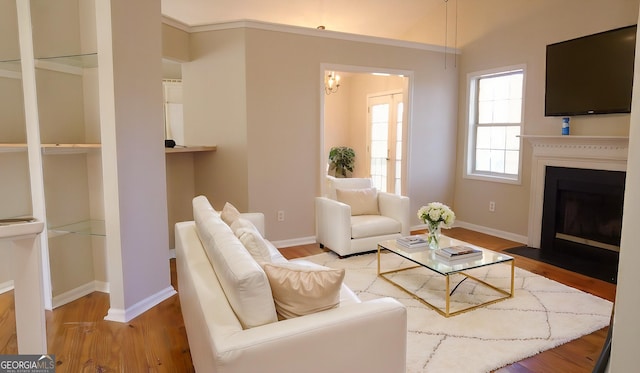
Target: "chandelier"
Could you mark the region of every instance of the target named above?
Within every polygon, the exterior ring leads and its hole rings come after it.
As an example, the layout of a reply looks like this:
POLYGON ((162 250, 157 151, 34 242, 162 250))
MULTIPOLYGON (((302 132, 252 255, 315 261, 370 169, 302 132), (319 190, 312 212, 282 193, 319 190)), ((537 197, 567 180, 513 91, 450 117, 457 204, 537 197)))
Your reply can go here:
POLYGON ((329 71, 325 79, 325 93, 328 95, 332 93, 336 93, 337 92, 339 87, 340 87, 340 76, 335 73, 335 71, 329 71))

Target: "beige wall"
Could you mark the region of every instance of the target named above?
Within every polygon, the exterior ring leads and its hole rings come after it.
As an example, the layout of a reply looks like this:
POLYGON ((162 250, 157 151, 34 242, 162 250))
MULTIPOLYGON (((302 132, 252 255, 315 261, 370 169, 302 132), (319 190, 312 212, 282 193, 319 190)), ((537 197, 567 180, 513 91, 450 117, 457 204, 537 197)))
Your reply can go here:
POLYGON ((158 1, 148 1, 132 4, 125 1, 102 1, 96 1, 100 78, 100 112, 105 200, 109 202, 105 207, 107 257, 110 292, 110 309, 106 319, 126 321, 142 307, 149 307, 171 288, 169 265, 166 254, 169 246, 167 227, 166 184, 162 98, 161 34, 159 25, 160 5, 158 1))
MULTIPOLYGON (((457 146, 457 164, 454 207, 459 220, 498 231, 527 237, 531 147, 525 140, 523 149, 522 185, 513 185, 466 179, 462 177, 464 164, 464 155, 467 115, 467 73, 521 64, 526 64, 526 81, 524 115, 524 134, 560 135, 561 119, 556 117, 544 118, 545 45, 630 24, 637 22, 638 0, 592 1, 573 0, 560 2, 547 0, 534 2, 523 0, 490 0, 481 2, 461 0, 459 4, 459 41, 462 52, 458 64, 460 70, 459 91, 459 126, 457 146), (496 201, 496 211, 492 214, 488 210, 489 201, 496 201)), ((629 115, 600 115, 591 117, 577 116, 571 119, 571 133, 577 135, 627 135, 629 130, 629 115)))
POLYGON ((164 23, 162 25, 162 57, 177 62, 184 62, 189 61, 190 57, 189 52, 189 34, 186 32, 171 26, 164 23))
MULTIPOLYGON (((337 92, 324 96, 324 105, 323 109, 324 129, 323 133, 324 147, 323 159, 328 167, 328 155, 331 148, 335 146, 347 146, 354 147, 351 141, 350 134, 351 122, 350 117, 351 109, 351 92, 353 88, 353 75, 348 75, 343 72, 337 72, 341 77, 341 86, 337 92)), ((355 167, 353 177, 359 176, 359 168, 355 167)), ((358 160, 358 153, 356 153, 356 163, 358 160)))
POLYGON ((195 169, 195 194, 205 194, 216 209, 221 210, 225 202, 229 201, 242 211, 248 211, 248 172, 247 168, 248 158, 245 58, 245 30, 239 29, 211 33, 193 33, 190 40, 192 61, 183 64, 183 90, 185 141, 187 145, 217 145, 218 149, 214 154, 199 154, 194 157, 195 169))
POLYGON ((197 166, 196 175, 198 189, 209 196, 216 208, 221 208, 225 201, 231 201, 242 210, 260 211, 266 214, 267 234, 273 240, 312 239, 315 235, 314 198, 320 193, 321 158, 320 143, 320 121, 322 86, 321 64, 338 64, 410 71, 413 78, 411 90, 413 106, 409 164, 409 180, 408 193, 412 199, 412 211, 428 201, 437 200, 452 203, 455 155, 451 150, 455 147, 457 96, 457 70, 444 68, 442 53, 433 51, 248 28, 230 30, 199 32, 191 36, 192 61, 184 65, 185 108, 186 138, 192 142, 218 145, 218 151, 210 156, 207 165, 203 162, 197 166), (285 222, 276 222, 277 210, 285 210, 285 222))

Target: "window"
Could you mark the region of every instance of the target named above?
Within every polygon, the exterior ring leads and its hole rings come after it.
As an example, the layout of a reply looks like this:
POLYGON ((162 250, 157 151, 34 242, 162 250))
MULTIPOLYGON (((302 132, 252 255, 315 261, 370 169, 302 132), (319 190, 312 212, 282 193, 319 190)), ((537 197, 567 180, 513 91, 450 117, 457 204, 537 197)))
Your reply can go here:
POLYGON ((510 182, 520 182, 521 148, 521 141, 519 136, 522 132, 522 127, 524 84, 524 68, 512 68, 494 72, 471 74, 469 80, 469 120, 466 176, 468 177, 510 182))

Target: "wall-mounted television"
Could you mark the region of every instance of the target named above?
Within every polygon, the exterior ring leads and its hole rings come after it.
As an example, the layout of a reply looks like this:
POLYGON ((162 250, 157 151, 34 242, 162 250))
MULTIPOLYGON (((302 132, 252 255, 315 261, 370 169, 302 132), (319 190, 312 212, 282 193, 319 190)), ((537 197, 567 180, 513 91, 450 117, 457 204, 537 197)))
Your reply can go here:
POLYGON ((545 116, 565 116, 599 114, 630 113, 631 103, 637 26, 633 25, 548 45, 546 51, 545 116))

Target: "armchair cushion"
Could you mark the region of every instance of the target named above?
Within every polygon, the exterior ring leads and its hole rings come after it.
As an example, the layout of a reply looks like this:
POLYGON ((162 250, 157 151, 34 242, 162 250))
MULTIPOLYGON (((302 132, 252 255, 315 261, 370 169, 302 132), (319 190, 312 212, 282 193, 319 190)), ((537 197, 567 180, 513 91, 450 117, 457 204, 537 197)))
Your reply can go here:
POLYGON ((288 262, 290 263, 266 264, 263 267, 271 286, 276 309, 279 319, 289 319, 314 313, 337 307, 340 302, 340 294, 345 273, 345 269, 335 269, 288 262))
POLYGON ((379 236, 397 233, 402 233, 402 225, 399 221, 389 217, 378 215, 360 215, 351 217, 351 238, 355 239, 360 238, 379 236))
POLYGON ((374 188, 364 188, 362 189, 336 189, 337 200, 350 206, 352 216, 363 215, 379 215, 377 190, 374 188))

